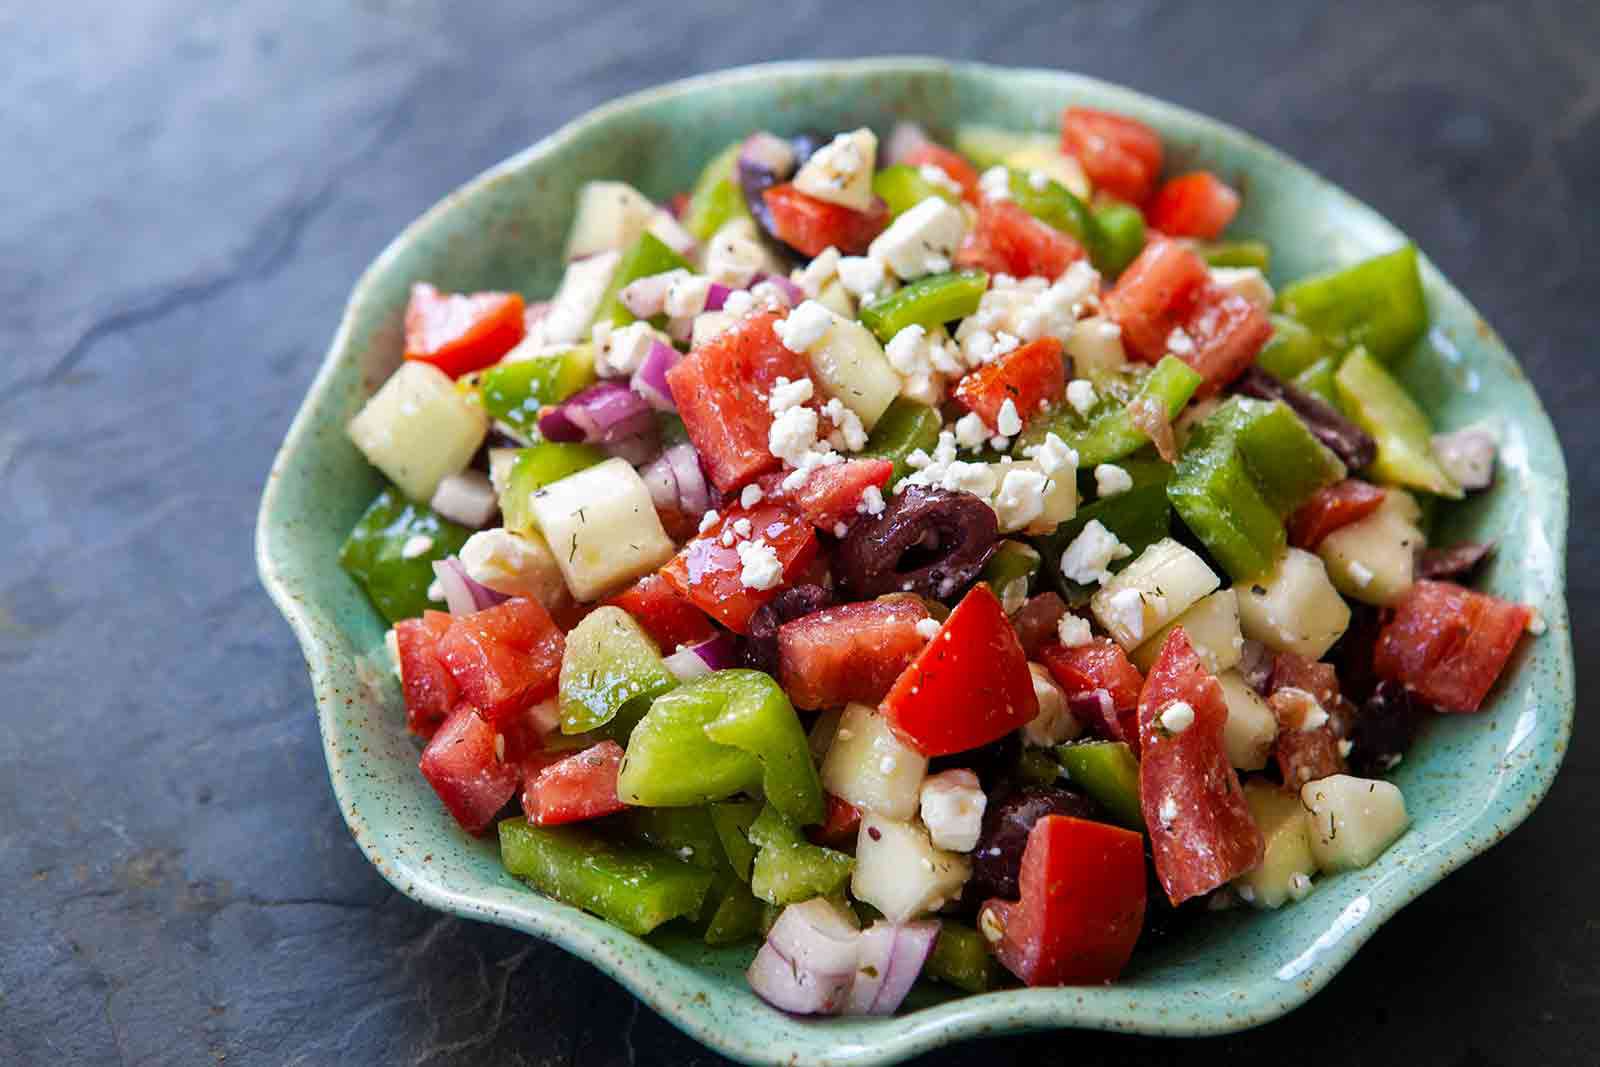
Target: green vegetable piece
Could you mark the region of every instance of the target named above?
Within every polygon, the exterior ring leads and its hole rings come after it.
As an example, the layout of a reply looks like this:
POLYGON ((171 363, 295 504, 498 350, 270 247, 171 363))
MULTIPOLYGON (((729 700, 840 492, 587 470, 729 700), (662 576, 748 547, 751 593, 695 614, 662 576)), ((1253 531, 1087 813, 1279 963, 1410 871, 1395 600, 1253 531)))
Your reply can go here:
POLYGON ((923 277, 885 297, 863 306, 859 312, 859 319, 884 345, 908 325, 920 325, 930 330, 949 322, 967 317, 977 310, 988 283, 988 275, 982 271, 965 270, 923 277))
POLYGON ((968 124, 956 128, 953 148, 968 159, 980 171, 1003 163, 1007 157, 1020 150, 1031 148, 1044 148, 1048 150, 1059 150, 1059 143, 1056 137, 1042 133, 1016 131, 986 124, 968 124))
POLYGON ((588 830, 571 827, 535 827, 519 816, 498 823, 502 863, 508 871, 554 899, 594 913, 630 933, 643 936, 670 919, 699 914, 714 877, 710 871, 699 869, 654 848, 619 844, 588 830))
POLYGON ((733 871, 744 883, 749 881, 757 847, 749 840, 749 830, 764 805, 756 801, 728 801, 710 805, 710 811, 712 824, 733 871))
POLYGON ((1179 460, 1175 476, 1168 487, 1168 496, 1180 517, 1222 567, 1238 582, 1268 573, 1286 548, 1286 533, 1279 515, 1262 495, 1230 429, 1213 415, 1196 428, 1179 460))
POLYGON ((480 378, 481 394, 485 411, 530 436, 536 434, 541 407, 559 403, 595 381, 592 346, 583 343, 555 354, 497 364, 485 370, 480 378))
POLYGON ((567 636, 559 676, 560 727, 563 734, 580 734, 606 726, 629 703, 644 705, 677 686, 679 680, 667 668, 655 643, 626 611, 614 606, 600 606, 587 614, 567 636))
POLYGON ((1274 313, 1270 316, 1274 332, 1257 357, 1257 364, 1264 370, 1282 380, 1290 380, 1317 362, 1333 354, 1333 350, 1322 338, 1300 323, 1285 315, 1274 313))
POLYGON ((709 903, 715 902, 703 939, 707 945, 716 946, 735 944, 754 939, 760 932, 766 905, 752 894, 744 883, 730 877, 713 888, 709 903))
POLYGON ((629 808, 620 818, 628 836, 672 854, 694 866, 709 870, 727 870, 727 861, 708 806, 685 808, 629 808))
POLYGON ((1270 247, 1264 242, 1256 240, 1203 242, 1195 249, 1211 267, 1254 268, 1266 272, 1270 265, 1270 247))
POLYGON ((1081 506, 1073 518, 1062 524, 1051 534, 1035 540, 1048 574, 1064 598, 1074 605, 1087 602, 1096 587, 1076 585, 1060 573, 1060 560, 1063 552, 1090 521, 1098 521, 1130 549, 1129 556, 1110 562, 1109 570, 1120 571, 1148 547, 1169 535, 1173 508, 1167 494, 1167 486, 1173 474, 1173 466, 1159 460, 1129 459, 1120 464, 1133 480, 1133 487, 1122 493, 1081 506))
POLYGON ((1097 266, 1103 257, 1103 239, 1095 216, 1085 203, 1061 184, 1037 172, 1030 173, 1016 168, 1008 168, 1010 197, 1027 212, 1050 226, 1071 236, 1089 253, 1097 266))
POLYGON ((821 822, 824 816, 823 795, 804 732, 786 695, 773 679, 760 671, 739 669, 714 672, 658 697, 630 735, 618 782, 618 795, 626 804, 677 807, 701 804, 760 788, 772 806, 801 825, 821 822))
POLYGON ((929 181, 922 176, 918 168, 903 164, 897 164, 878 171, 874 174, 872 185, 873 193, 885 201, 892 216, 898 216, 930 196, 936 196, 951 203, 960 203, 961 193, 929 181))
POLYGON ((1377 440, 1377 456, 1369 471, 1379 480, 1455 499, 1464 494, 1439 464, 1431 448, 1432 428, 1428 419, 1397 380, 1368 352, 1359 348, 1348 355, 1334 378, 1340 408, 1377 440))
POLYGON ((1279 401, 1269 401, 1236 396, 1224 403, 1210 418, 1229 428, 1264 499, 1282 517, 1286 517, 1317 490, 1345 477, 1347 470, 1336 455, 1314 437, 1304 422, 1286 405, 1279 401))
POLYGON ((853 870, 854 859, 843 853, 807 843, 796 827, 769 803, 750 827, 750 840, 759 847, 752 869, 751 890, 754 895, 770 904, 783 905, 842 892, 853 870))
POLYGON ((1302 279, 1284 288, 1278 295, 1277 306, 1343 351, 1362 344, 1374 358, 1385 363, 1392 362, 1422 336, 1427 326, 1427 308, 1420 277, 1416 247, 1408 244, 1395 251, 1369 259, 1349 267, 1302 279))
POLYGON ((604 461, 607 455, 594 446, 578 443, 562 443, 542 441, 528 448, 518 449, 500 501, 504 528, 525 534, 538 528, 533 514, 532 501, 535 494, 549 484, 604 461))
POLYGON ((1071 780, 1102 806, 1115 821, 1130 829, 1143 831, 1145 827, 1140 798, 1139 777, 1139 762, 1125 742, 1092 741, 1059 746, 1056 750, 1057 756, 1071 780))
POLYGON ((674 412, 656 412, 654 418, 663 449, 689 441, 685 424, 680 416, 674 412))
POLYGON ((1000 980, 1000 969, 980 932, 968 924, 950 919, 943 919, 932 951, 924 966, 923 973, 926 977, 942 982, 969 993, 982 993, 996 987, 1000 980))
POLYGON ((919 449, 929 453, 935 448, 942 425, 942 418, 936 409, 910 400, 902 396, 895 399, 880 417, 869 436, 865 447, 860 455, 864 457, 890 459, 894 464, 891 485, 913 472, 907 458, 919 449))
POLYGON ((1100 237, 1099 257, 1093 263, 1104 275, 1119 275, 1139 254, 1145 245, 1146 231, 1144 216, 1135 206, 1119 201, 1109 200, 1094 209, 1094 218, 1100 237))
POLYGON ((708 163, 695 182, 683 220, 684 227, 699 241, 707 241, 724 225, 735 218, 748 217, 748 209, 735 175, 737 160, 742 142, 735 142, 717 155, 708 163))
POLYGON ((636 321, 636 317, 622 303, 620 297, 621 290, 633 281, 677 269, 693 270, 692 264, 649 231, 641 234, 630 248, 624 253, 596 315, 595 322, 609 321, 615 327, 636 321))
POLYGON ((435 578, 432 563, 457 553, 472 532, 445 519, 425 505, 412 502, 392 485, 381 492, 360 518, 342 546, 339 557, 340 565, 361 585, 374 605, 389 623, 417 616, 440 605, 430 600, 426 591, 435 578), (418 554, 413 551, 427 538, 428 546, 418 554))
POLYGON ((1024 748, 1017 759, 1016 776, 1020 782, 1027 785, 1044 786, 1055 784, 1060 777, 1061 768, 1057 761, 1046 751, 1038 748, 1024 748))
MULTIPOLYGON (((1104 404, 1091 415, 1087 423, 1070 408, 1063 408, 1047 417, 1032 420, 1013 448, 1013 455, 1022 456, 1024 448, 1043 442, 1049 433, 1054 432, 1079 455, 1079 469, 1087 470, 1101 463, 1113 462, 1134 452, 1149 442, 1148 436, 1134 425, 1125 405, 1104 404)), ((1164 404, 1169 419, 1176 419, 1204 378, 1176 356, 1164 357, 1143 380, 1135 394, 1135 398, 1152 397, 1164 404)))
POLYGON ((1041 568, 1041 557, 1038 550, 1023 541, 1009 539, 1001 541, 979 575, 980 580, 986 581, 998 593, 1002 593, 1018 580, 1029 582, 1041 568))
POLYGON ((1293 385, 1318 397, 1336 408, 1340 407, 1334 379, 1341 362, 1339 356, 1331 355, 1317 361, 1294 376, 1290 380, 1293 385))

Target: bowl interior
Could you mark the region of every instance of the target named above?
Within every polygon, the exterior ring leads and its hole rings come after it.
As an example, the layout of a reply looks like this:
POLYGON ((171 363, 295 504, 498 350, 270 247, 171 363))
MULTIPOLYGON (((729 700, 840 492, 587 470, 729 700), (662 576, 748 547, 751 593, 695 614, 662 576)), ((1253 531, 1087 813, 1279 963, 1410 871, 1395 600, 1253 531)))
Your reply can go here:
POLYGON ((1463 298, 1426 262, 1423 275, 1435 325, 1401 370, 1443 429, 1495 416, 1505 438, 1498 483, 1450 516, 1443 537, 1494 538, 1502 546, 1482 576, 1484 588, 1537 606, 1550 632, 1527 642, 1484 713, 1435 721, 1395 776, 1415 821, 1406 836, 1369 869, 1320 880, 1310 898, 1274 913, 1220 913, 1189 935, 1138 958, 1115 987, 1012 991, 922 1005, 892 1019, 802 1021, 769 1010, 749 993, 741 976, 751 949, 708 950, 695 939, 668 932, 643 941, 523 888, 501 870, 494 846, 461 834, 416 772, 417 748, 404 732, 398 688, 386 666, 382 621, 336 564, 337 547, 380 483, 344 435, 342 425, 399 360, 401 316, 411 282, 426 279, 448 289, 500 288, 544 298, 559 280, 561 247, 579 185, 590 178, 621 178, 662 199, 690 184, 702 160, 751 129, 832 129, 915 118, 939 134, 966 120, 1048 132, 1068 102, 1125 111, 1159 128, 1177 165, 1202 163, 1238 183, 1246 195, 1234 232, 1271 241, 1275 283, 1395 247, 1405 238, 1379 215, 1272 150, 1219 123, 1108 84, 1067 74, 950 65, 922 59, 779 65, 709 76, 628 98, 588 115, 449 196, 399 237, 361 278, 327 357, 271 474, 261 512, 257 549, 264 582, 295 628, 310 667, 334 791, 356 838, 381 872, 401 890, 433 907, 518 928, 558 942, 603 968, 692 1035, 729 1055, 752 1062, 882 1063, 964 1035, 1066 1025, 1180 1035, 1239 1029, 1282 1014, 1318 990, 1386 917, 1518 824, 1546 792, 1567 746, 1574 694, 1564 599, 1566 472, 1551 425, 1511 356, 1463 298))

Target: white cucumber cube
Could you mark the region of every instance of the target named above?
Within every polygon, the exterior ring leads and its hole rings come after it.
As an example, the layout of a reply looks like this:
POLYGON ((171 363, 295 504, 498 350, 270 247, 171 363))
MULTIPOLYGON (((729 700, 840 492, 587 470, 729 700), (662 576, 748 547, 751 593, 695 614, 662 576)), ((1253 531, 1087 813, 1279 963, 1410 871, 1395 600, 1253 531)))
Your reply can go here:
POLYGON ((1317 547, 1317 552, 1326 565, 1329 577, 1338 590, 1353 599, 1378 606, 1391 605, 1403 597, 1413 583, 1415 556, 1425 545, 1425 539, 1417 525, 1421 512, 1408 492, 1389 486, 1383 503, 1371 515, 1329 533, 1317 547))
POLYGON ((1122 571, 1107 582, 1091 597, 1090 608, 1097 620, 1124 649, 1131 650, 1220 586, 1219 579, 1195 552, 1170 537, 1150 546, 1122 571))
POLYGON ((927 758, 896 737, 886 718, 873 708, 857 703, 845 707, 821 768, 821 781, 826 790, 866 812, 872 812, 897 819, 909 819, 917 812, 921 785, 926 774, 927 758))
POLYGON ((579 192, 576 215, 568 239, 565 256, 569 262, 599 252, 624 249, 633 243, 650 224, 658 208, 646 197, 627 183, 616 181, 593 181, 585 184, 579 192))
POLYGON ((1182 626, 1200 658, 1213 675, 1227 671, 1239 662, 1243 647, 1237 593, 1232 587, 1211 593, 1154 634, 1131 653, 1131 658, 1141 671, 1148 672, 1158 655, 1161 647, 1172 630, 1182 626))
POLYGON ((1321 557, 1301 549, 1290 548, 1271 573, 1238 587, 1239 622, 1244 635, 1278 652, 1290 652, 1311 660, 1320 659, 1349 626, 1351 611, 1333 583, 1321 557))
POLYGON ((1279 726, 1276 716, 1267 704, 1236 670, 1227 670, 1217 676, 1229 711, 1223 732, 1223 742, 1230 764, 1239 770, 1259 770, 1265 767, 1273 751, 1279 726))
POLYGON ((1298 796, 1271 783, 1259 780, 1248 783, 1244 789, 1246 803, 1257 826, 1263 835, 1265 847, 1261 863, 1234 881, 1235 889, 1244 900, 1258 908, 1275 909, 1289 901, 1300 899, 1311 891, 1317 866, 1312 854, 1306 818, 1298 796))
POLYGON ((483 410, 442 371, 425 361, 405 361, 348 424, 347 433, 363 454, 410 498, 423 502, 431 500, 442 479, 465 468, 487 435, 488 419, 483 410))
POLYGON ((1405 832, 1409 821, 1402 792, 1391 782, 1344 775, 1335 775, 1305 784, 1299 794, 1309 831, 1310 847, 1318 868, 1326 872, 1355 869, 1368 866, 1405 832))
POLYGON ((634 468, 621 458, 614 458, 547 485, 532 496, 531 505, 536 524, 544 534, 570 592, 580 601, 593 600, 661 566, 674 554, 675 546, 663 529, 646 485, 634 468))
POLYGON ((867 812, 860 821, 851 890, 852 896, 878 909, 890 922, 904 922, 934 911, 958 896, 971 873, 971 863, 965 856, 936 848, 923 825, 867 812))

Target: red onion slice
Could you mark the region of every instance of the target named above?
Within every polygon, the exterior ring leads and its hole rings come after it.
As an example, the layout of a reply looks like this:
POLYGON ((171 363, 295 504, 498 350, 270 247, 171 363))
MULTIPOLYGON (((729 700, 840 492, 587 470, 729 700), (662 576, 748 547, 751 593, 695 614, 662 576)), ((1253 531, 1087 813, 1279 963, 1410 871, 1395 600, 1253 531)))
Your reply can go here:
POLYGON ((630 387, 657 411, 676 412, 677 408, 665 375, 682 359, 681 354, 671 345, 655 340, 638 369, 630 379, 630 387))
POLYGON ((783 1011, 804 1015, 833 1014, 838 1012, 847 997, 852 975, 824 975, 804 970, 781 954, 769 941, 761 947, 746 974, 751 989, 766 1002, 783 1011))
POLYGON ((606 380, 583 390, 541 416, 539 423, 540 430, 548 440, 563 442, 579 440, 599 444, 615 442, 640 435, 654 428, 654 422, 650 406, 624 383, 606 380))
POLYGON ((464 566, 458 558, 451 556, 433 563, 433 569, 442 589, 450 613, 454 615, 469 615, 501 603, 510 598, 484 586, 469 577, 464 566))
POLYGON ((846 1014, 889 1015, 897 1010, 914 984, 933 949, 940 929, 940 923, 934 919, 898 924, 880 920, 860 935, 857 971, 845 1009, 846 1014))
POLYGON ((737 641, 732 634, 721 633, 716 636, 693 645, 685 646, 664 659, 668 668, 680 681, 688 681, 716 671, 732 668, 738 665, 738 650, 737 641))
POLYGON ((804 1014, 833 1014, 844 1008, 857 967, 860 932, 840 910, 820 897, 785 907, 747 972, 748 983, 759 996, 782 1010, 804 1014))
POLYGON ((584 431, 573 421, 562 407, 554 407, 543 412, 538 421, 539 432, 547 440, 559 443, 576 443, 584 441, 584 431))
POLYGON ((753 285, 763 282, 769 282, 784 293, 791 307, 797 306, 804 301, 806 297, 803 289, 787 277, 781 275, 762 273, 758 273, 753 280, 753 285))
POLYGON ((734 290, 730 287, 721 283, 714 282, 709 285, 705 307, 706 311, 719 311, 724 308, 727 298, 734 290))
POLYGON ((676 509, 679 505, 679 492, 677 478, 672 465, 665 452, 640 469, 640 475, 650 493, 652 502, 657 509, 671 508, 676 509))
POLYGON ((660 454, 660 441, 658 432, 653 425, 649 430, 643 433, 615 441, 601 443, 600 447, 608 456, 622 458, 635 467, 647 464, 660 454))
POLYGON ((711 493, 700 464, 699 456, 691 444, 681 443, 667 449, 663 455, 671 464, 676 477, 680 510, 691 515, 702 515, 711 505, 711 493))

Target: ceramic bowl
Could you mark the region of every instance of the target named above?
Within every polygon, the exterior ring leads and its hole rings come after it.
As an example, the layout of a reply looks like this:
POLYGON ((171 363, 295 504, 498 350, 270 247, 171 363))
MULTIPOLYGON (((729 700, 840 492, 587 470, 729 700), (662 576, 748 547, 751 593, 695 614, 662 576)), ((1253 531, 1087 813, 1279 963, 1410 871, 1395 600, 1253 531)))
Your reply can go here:
POLYGON ((1185 1036, 1240 1030, 1284 1014, 1317 993, 1388 917, 1522 822, 1547 792, 1568 744, 1575 691, 1563 585, 1568 493, 1563 459, 1549 419, 1510 353, 1459 292, 1426 261, 1422 271, 1434 325, 1401 372, 1442 429, 1497 416, 1505 434, 1497 485, 1452 513, 1445 537, 1495 538, 1501 547, 1481 578, 1484 589, 1536 606, 1549 631, 1525 643, 1482 714, 1439 718, 1396 772, 1414 820, 1408 833, 1368 869, 1320 879, 1309 898, 1276 912, 1220 912, 1184 937, 1138 957, 1116 986, 1001 991, 975 997, 916 999, 897 1017, 808 1020, 784 1016, 753 997, 741 976, 752 949, 709 950, 692 938, 665 932, 642 940, 521 886, 500 868, 494 843, 460 832, 416 771, 417 748, 404 729, 400 693, 385 661, 383 622, 335 561, 339 544, 381 483, 342 432, 345 422, 398 361, 407 288, 423 278, 450 290, 513 289, 538 298, 553 292, 575 194, 586 179, 622 178, 661 199, 689 185, 703 159, 752 129, 834 129, 915 119, 940 132, 971 121, 1051 131, 1064 104, 1090 105, 1132 114, 1161 131, 1173 166, 1209 166, 1245 190, 1244 209, 1231 232, 1270 240, 1275 283, 1391 249, 1405 237, 1377 213, 1264 144, 1216 121, 1112 85, 1076 75, 908 59, 766 65, 700 77, 621 99, 575 121, 451 194, 392 241, 357 283, 331 347, 272 469, 259 513, 258 554, 262 580, 292 626, 308 661, 334 793, 356 839, 381 873, 403 893, 436 909, 523 930, 587 959, 705 1045, 747 1063, 885 1064, 970 1036, 1065 1026, 1185 1036))

